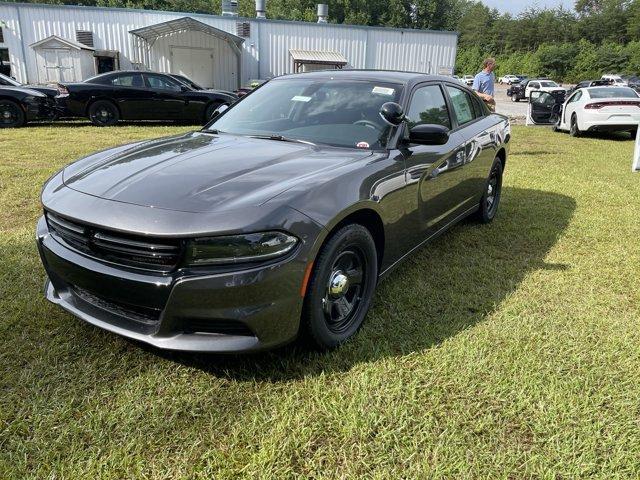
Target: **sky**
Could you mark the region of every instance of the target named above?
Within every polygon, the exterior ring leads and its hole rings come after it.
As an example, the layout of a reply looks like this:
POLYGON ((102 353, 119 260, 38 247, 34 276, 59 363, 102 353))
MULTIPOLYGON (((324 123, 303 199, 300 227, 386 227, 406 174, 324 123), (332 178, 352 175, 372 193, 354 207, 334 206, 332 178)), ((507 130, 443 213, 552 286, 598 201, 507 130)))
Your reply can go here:
POLYGON ((484 4, 492 8, 496 8, 501 12, 509 12, 513 14, 517 14, 532 6, 554 8, 560 5, 567 9, 573 9, 574 0, 539 0, 535 1, 523 0, 481 0, 484 4))

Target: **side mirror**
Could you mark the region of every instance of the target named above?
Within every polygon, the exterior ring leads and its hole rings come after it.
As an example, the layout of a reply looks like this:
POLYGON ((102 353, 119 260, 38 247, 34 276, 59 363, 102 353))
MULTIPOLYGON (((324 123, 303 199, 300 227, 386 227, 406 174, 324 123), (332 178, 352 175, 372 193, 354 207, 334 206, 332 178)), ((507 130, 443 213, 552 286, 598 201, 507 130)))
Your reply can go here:
POLYGON ((385 122, 392 126, 399 126, 405 118, 405 116, 402 107, 398 104, 394 102, 386 102, 381 106, 379 114, 385 122))
POLYGON ((441 125, 431 124, 419 124, 410 129, 409 134, 409 141, 412 143, 426 145, 443 145, 447 143, 449 139, 449 129, 441 125))
POLYGON ((211 116, 211 118, 215 118, 221 114, 229 108, 229 105, 225 104, 221 104, 214 110, 211 116))

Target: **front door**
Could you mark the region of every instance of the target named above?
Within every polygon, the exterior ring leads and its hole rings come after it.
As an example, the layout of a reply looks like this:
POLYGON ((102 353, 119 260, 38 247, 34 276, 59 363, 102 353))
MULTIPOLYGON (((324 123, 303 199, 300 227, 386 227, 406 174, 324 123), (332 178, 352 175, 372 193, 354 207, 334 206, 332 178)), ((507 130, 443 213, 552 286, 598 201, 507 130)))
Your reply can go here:
POLYGON ((442 85, 436 83, 417 85, 412 95, 407 113, 407 123, 405 131, 405 145, 401 150, 405 156, 407 189, 408 189, 409 208, 415 216, 416 233, 422 238, 428 237, 453 218, 459 204, 458 188, 463 176, 461 168, 464 164, 465 155, 463 143, 460 136, 455 133, 451 134, 446 144, 437 146, 411 144, 408 140, 408 130, 419 124, 436 124, 451 128, 452 122, 442 85))
POLYGON ((531 122, 537 125, 548 125, 556 123, 558 119, 562 105, 556 96, 548 92, 538 91, 533 91, 531 94, 529 108, 529 116, 531 122))
POLYGON ((169 76, 149 73, 144 73, 146 81, 151 93, 152 103, 152 108, 151 113, 152 119, 163 120, 172 120, 184 118, 184 112, 187 106, 186 99, 182 90, 183 85, 169 76))

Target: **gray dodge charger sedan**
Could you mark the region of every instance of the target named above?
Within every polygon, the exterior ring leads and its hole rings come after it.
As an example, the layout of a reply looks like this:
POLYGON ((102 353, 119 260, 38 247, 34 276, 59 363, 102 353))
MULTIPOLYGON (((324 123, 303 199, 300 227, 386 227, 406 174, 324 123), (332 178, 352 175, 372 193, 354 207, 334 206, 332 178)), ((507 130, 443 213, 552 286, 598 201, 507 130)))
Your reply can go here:
POLYGON ((217 116, 202 130, 168 138, 135 143, 92 154, 62 169, 45 184, 42 194, 44 213, 37 224, 37 244, 48 278, 45 297, 81 319, 105 329, 164 349, 225 352, 249 351, 275 347, 304 334, 321 349, 335 347, 356 333, 368 312, 378 280, 394 268, 405 257, 465 217, 473 214, 482 222, 491 222, 497 213, 509 147, 510 127, 507 118, 490 112, 472 91, 450 78, 413 73, 376 71, 328 71, 286 76, 269 81, 217 116))

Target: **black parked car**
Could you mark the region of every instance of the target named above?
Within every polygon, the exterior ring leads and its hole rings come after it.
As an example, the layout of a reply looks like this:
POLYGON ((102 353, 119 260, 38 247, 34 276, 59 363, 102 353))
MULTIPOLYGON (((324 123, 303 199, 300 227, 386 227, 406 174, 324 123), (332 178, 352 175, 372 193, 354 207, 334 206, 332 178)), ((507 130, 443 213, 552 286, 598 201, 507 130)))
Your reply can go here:
POLYGON ((55 101, 43 93, 29 88, 8 86, 0 86, 0 128, 15 128, 23 126, 29 121, 40 120, 52 120, 56 118, 58 113, 55 101))
POLYGON ((22 84, 16 80, 12 78, 2 74, 0 74, 0 87, 7 86, 26 88, 40 92, 46 95, 53 100, 58 95, 58 91, 56 87, 52 86, 35 85, 27 84, 22 84))
POLYGON ((196 90, 166 74, 150 72, 130 71, 119 71, 99 75, 79 83, 68 83, 59 85, 58 101, 68 116, 87 117, 96 125, 101 126, 115 125, 119 120, 171 120, 203 124, 210 120, 218 107, 232 103, 237 99, 236 95, 216 91, 196 90))
POLYGON ((474 214, 482 223, 494 220, 500 202, 503 171, 507 161, 511 129, 507 117, 489 112, 477 95, 454 79, 413 73, 356 70, 318 72, 285 76, 270 81, 232 106, 201 131, 119 147, 93 154, 66 167, 47 182, 41 195, 45 213, 37 225, 37 243, 48 278, 46 297, 91 324, 166 349, 230 352, 268 348, 291 341, 303 330, 321 348, 333 348, 353 335, 361 325, 370 306, 378 279, 461 219, 474 214))
POLYGON ((233 92, 224 90, 216 89, 212 89, 206 88, 200 85, 189 78, 183 75, 177 74, 167 74, 177 80, 185 84, 194 90, 200 91, 217 92, 233 97, 234 101, 238 99, 238 96, 233 92))
POLYGON ((571 95, 575 91, 578 89, 599 86, 608 86, 612 85, 611 81, 605 80, 599 79, 601 80, 585 80, 578 83, 575 86, 568 90, 567 95, 571 95))

